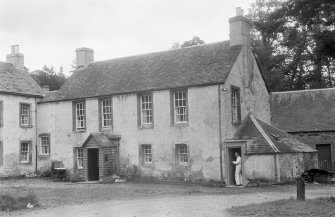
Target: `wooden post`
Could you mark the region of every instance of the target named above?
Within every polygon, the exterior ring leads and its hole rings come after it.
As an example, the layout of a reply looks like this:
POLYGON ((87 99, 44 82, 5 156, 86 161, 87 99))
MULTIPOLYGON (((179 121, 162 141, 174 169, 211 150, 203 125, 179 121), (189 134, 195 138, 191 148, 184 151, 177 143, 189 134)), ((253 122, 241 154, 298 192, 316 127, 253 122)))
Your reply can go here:
POLYGON ((304 180, 305 181, 303 177, 300 177, 296 179, 297 183, 297 200, 300 200, 305 201, 305 184, 304 180))

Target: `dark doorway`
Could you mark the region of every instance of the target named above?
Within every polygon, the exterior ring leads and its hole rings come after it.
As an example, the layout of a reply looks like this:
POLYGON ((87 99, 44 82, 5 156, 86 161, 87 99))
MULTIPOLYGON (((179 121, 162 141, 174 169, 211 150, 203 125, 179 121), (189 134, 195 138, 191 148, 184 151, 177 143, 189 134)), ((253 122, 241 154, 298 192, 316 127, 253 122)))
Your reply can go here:
POLYGON ((331 152, 331 145, 329 144, 318 144, 316 145, 316 149, 318 152, 318 158, 319 168, 325 170, 331 170, 332 165, 331 152))
POLYGON ((99 149, 97 148, 93 148, 91 149, 87 149, 87 156, 88 164, 87 162, 88 168, 88 180, 90 181, 94 181, 99 180, 99 149))
POLYGON ((235 164, 234 164, 231 162, 236 160, 235 154, 237 151, 242 158, 241 152, 241 148, 237 147, 239 148, 233 147, 235 148, 228 148, 228 153, 227 151, 228 157, 228 163, 227 161, 228 166, 228 170, 227 185, 234 185, 236 184, 235 177, 235 164))

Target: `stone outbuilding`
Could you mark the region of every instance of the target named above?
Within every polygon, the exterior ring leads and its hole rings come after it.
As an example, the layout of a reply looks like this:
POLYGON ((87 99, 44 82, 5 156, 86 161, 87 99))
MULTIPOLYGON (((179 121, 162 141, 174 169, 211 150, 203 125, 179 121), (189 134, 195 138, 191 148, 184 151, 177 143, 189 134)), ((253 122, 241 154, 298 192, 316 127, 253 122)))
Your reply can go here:
MULTIPOLYGON (((243 181, 246 185, 248 183, 259 182, 282 183, 294 181, 297 176, 301 175, 303 171, 316 167, 317 163, 317 154, 316 150, 294 138, 294 137, 275 127, 256 118, 252 114, 248 114, 244 120, 235 135, 234 139, 225 141, 226 153, 225 157, 227 162, 234 160, 234 153, 237 152, 242 156, 242 167, 243 181)), ((233 184, 234 164, 227 164, 227 168, 226 169, 228 174, 227 184, 233 184)))

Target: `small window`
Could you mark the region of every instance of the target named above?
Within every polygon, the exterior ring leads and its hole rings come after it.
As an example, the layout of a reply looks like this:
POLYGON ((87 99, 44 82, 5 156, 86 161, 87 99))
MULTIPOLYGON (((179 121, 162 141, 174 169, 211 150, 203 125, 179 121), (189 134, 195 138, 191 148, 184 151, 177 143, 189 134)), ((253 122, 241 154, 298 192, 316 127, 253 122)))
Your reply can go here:
POLYGON ((20 126, 23 127, 30 127, 31 123, 30 122, 30 104, 20 103, 20 126))
POLYGON ((77 151, 77 165, 79 169, 83 168, 83 161, 84 157, 83 154, 83 150, 82 148, 78 148, 77 151))
POLYGON ((41 136, 40 138, 41 150, 41 154, 44 155, 49 155, 50 153, 50 138, 47 134, 46 136, 41 136))
POLYGON ((176 144, 176 159, 177 163, 182 164, 188 163, 188 148, 186 144, 176 144))
POLYGON ((3 102, 4 101, 0 100, 0 127, 4 126, 3 125, 3 102))
POLYGON ((241 117, 240 100, 240 89, 236 87, 232 87, 231 90, 231 100, 232 118, 232 123, 235 124, 240 124, 241 122, 241 117))
POLYGON ((75 103, 74 104, 74 117, 75 131, 80 131, 85 130, 86 125, 85 106, 85 102, 77 102, 75 103))
POLYGON ((179 91, 177 92, 173 92, 173 110, 174 122, 175 124, 182 123, 186 123, 188 120, 188 116, 187 111, 188 113, 187 102, 187 91, 179 91))
POLYGON ((153 121, 152 101, 152 96, 151 94, 147 94, 145 95, 141 95, 140 98, 140 122, 141 126, 148 126, 152 125, 153 121))
POLYGON ((100 101, 101 105, 101 127, 104 128, 108 128, 112 127, 112 103, 111 99, 105 99, 100 101))
POLYGON ((150 145, 141 145, 140 156, 140 157, 142 160, 143 164, 152 164, 153 159, 152 150, 152 146, 150 145))
POLYGON ((30 161, 30 142, 21 142, 20 145, 20 162, 23 163, 29 163, 30 161))
POLYGON ((104 160, 105 162, 109 162, 109 155, 107 154, 104 155, 104 160))

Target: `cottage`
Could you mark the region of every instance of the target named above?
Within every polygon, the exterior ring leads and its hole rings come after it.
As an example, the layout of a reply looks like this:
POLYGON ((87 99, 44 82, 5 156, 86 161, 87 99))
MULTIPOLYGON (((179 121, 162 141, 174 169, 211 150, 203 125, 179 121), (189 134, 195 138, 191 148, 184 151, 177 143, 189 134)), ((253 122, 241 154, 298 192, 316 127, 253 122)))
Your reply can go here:
MULTIPOLYGON (((36 150, 36 136, 37 132, 36 127, 37 120, 36 116, 37 108, 37 101, 43 97, 41 88, 24 69, 24 60, 23 54, 19 53, 19 48, 18 45, 12 46, 11 54, 7 55, 7 62, 0 62, 0 172, 1 176, 24 174, 36 171, 36 158, 34 158, 36 150)), ((40 153, 43 154, 42 149, 40 153)))
POLYGON ((334 171, 335 153, 335 88, 329 88, 327 89, 321 89, 297 91, 281 92, 272 93, 270 103, 271 107, 272 121, 273 125, 278 127, 283 130, 292 135, 301 141, 315 148, 318 152, 318 166, 320 169, 334 171))

